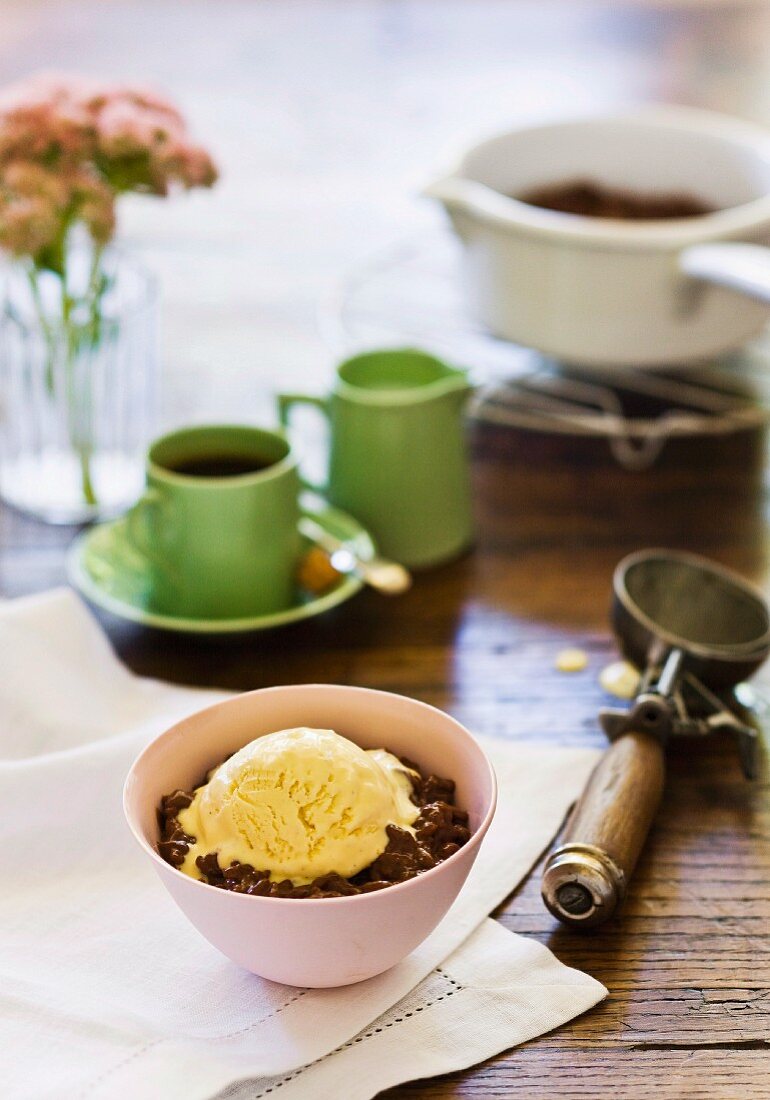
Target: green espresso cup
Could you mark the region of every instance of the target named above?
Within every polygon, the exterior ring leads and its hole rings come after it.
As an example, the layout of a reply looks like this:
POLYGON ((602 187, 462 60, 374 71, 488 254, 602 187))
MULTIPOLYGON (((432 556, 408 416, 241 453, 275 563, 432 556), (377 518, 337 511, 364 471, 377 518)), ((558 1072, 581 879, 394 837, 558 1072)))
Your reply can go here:
POLYGON ((290 607, 294 601, 294 575, 300 552, 298 493, 300 488, 296 459, 284 435, 250 426, 194 426, 163 436, 152 444, 147 455, 147 491, 126 516, 126 535, 131 546, 146 561, 151 580, 152 603, 158 611, 194 618, 224 619, 268 614, 290 607))
POLYGON ((465 373, 418 349, 391 349, 361 354, 340 364, 329 398, 283 393, 277 398, 281 423, 287 429, 292 407, 304 403, 320 408, 330 420, 331 432, 328 485, 315 487, 335 505, 359 519, 373 533, 381 553, 415 569, 447 561, 465 550, 473 540, 468 459, 462 412, 471 388, 465 373))

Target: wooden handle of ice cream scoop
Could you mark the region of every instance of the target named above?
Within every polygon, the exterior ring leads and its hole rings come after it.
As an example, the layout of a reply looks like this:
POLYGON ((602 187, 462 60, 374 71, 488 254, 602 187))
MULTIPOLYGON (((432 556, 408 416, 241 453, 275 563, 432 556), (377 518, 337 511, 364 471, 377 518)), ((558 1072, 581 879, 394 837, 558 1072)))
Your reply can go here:
POLYGON ((549 910, 563 922, 574 927, 597 926, 610 917, 622 899, 661 799, 665 777, 664 750, 660 741, 645 733, 630 732, 623 735, 609 747, 595 768, 569 820, 562 841, 547 860, 543 876, 542 895, 549 910))

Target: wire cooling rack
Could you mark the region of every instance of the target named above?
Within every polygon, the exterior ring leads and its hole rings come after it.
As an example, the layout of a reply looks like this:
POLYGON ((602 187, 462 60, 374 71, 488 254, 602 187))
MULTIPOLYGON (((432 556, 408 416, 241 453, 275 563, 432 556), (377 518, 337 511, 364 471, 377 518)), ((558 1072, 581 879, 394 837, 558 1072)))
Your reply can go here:
POLYGON ((462 291, 459 246, 447 235, 431 234, 397 244, 353 268, 322 304, 320 322, 323 338, 338 358, 375 346, 416 345, 467 368, 477 388, 470 412, 475 419, 517 429, 604 438, 617 462, 627 469, 643 469, 654 464, 669 438, 720 435, 764 427, 770 418, 770 343, 764 340, 735 355, 677 371, 569 367, 491 335, 469 315, 462 291))

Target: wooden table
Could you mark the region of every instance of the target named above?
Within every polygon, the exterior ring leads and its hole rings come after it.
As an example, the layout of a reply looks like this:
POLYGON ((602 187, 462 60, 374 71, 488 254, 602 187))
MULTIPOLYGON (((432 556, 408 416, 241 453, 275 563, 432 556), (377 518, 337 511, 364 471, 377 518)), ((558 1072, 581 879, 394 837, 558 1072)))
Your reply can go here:
MULTIPOLYGON (((327 361, 315 331, 311 305, 330 279, 364 251, 421 222, 405 192, 452 133, 458 140, 533 108, 555 113, 567 98, 581 105, 656 96, 719 106, 769 121, 767 8, 610 10, 599 5, 387 2, 317 5, 289 0, 248 6, 232 2, 175 4, 170 0, 100 5, 91 0, 10 0, 0 16, 0 78, 56 58, 58 64, 151 77, 180 92, 201 131, 216 134, 231 172, 220 193, 174 211, 129 211, 129 236, 165 276, 166 423, 238 413, 247 396, 266 417, 268 385, 322 384, 327 361), (314 91, 343 113, 332 126, 314 91), (367 123, 385 135, 375 142, 367 123)), ((605 623, 612 566, 626 551, 654 544, 692 548, 738 568, 770 590, 763 439, 737 435, 714 445, 671 445, 651 472, 621 471, 600 442, 557 442, 487 427, 473 432, 478 544, 472 555, 422 577, 408 596, 390 603, 368 593, 321 619, 243 643, 214 646, 104 622, 121 656, 135 671, 181 682, 243 688, 303 681, 340 681, 404 692, 446 708, 480 733, 554 744, 602 744, 595 713, 604 700, 596 676, 615 651, 605 623), (587 671, 570 675, 554 671, 554 655, 566 644, 583 646, 591 656, 587 671)), ((506 927, 546 942, 558 957, 605 982, 611 996, 582 1019, 468 1072, 391 1091, 388 1096, 574 1098, 770 1097, 770 803, 767 774, 751 785, 742 778, 731 745, 672 745, 666 801, 619 920, 593 935, 562 931, 541 906, 537 869, 497 914, 506 927)), ((73 532, 42 526, 0 508, 0 592, 9 597, 63 581, 63 551, 73 532)))

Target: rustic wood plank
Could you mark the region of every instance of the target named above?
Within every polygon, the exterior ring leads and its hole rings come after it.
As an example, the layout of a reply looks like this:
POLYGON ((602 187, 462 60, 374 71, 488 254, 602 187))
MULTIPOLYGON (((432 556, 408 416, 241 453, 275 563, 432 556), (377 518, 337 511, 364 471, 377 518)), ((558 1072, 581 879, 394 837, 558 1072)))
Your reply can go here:
POLYGON ((632 1097, 636 1100, 733 1100, 740 1097, 763 1100, 770 1096, 770 1081, 767 1074, 767 1048, 734 1049, 719 1047, 713 1050, 638 1049, 616 1053, 609 1063, 603 1051, 564 1049, 553 1057, 545 1055, 539 1040, 519 1049, 504 1061, 497 1060, 475 1070, 471 1076, 452 1075, 429 1082, 418 1082, 379 1094, 382 1100, 393 1100, 397 1097, 419 1097, 423 1100, 438 1100, 445 1097, 482 1097, 486 1100, 507 1100, 511 1097, 523 1097, 529 1100, 592 1100, 601 1096, 632 1097))

